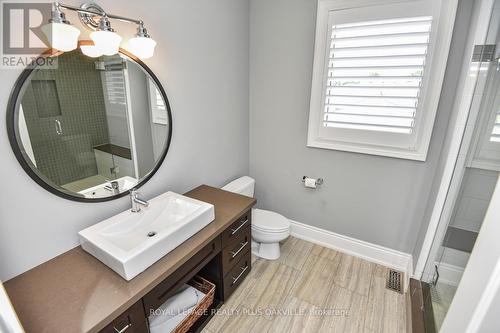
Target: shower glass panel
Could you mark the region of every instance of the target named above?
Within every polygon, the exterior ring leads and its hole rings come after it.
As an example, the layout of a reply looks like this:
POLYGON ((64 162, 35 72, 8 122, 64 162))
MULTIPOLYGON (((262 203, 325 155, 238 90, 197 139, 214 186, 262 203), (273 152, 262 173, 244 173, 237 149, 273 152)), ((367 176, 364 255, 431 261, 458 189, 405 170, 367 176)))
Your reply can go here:
POLYGON ((439 331, 458 286, 479 232, 495 187, 500 170, 500 64, 499 60, 500 52, 499 34, 500 0, 496 0, 485 45, 475 47, 473 60, 471 64, 472 69, 477 69, 477 81, 473 100, 471 106, 467 127, 473 130, 472 135, 465 134, 456 168, 453 176, 459 190, 448 194, 447 200, 453 203, 451 218, 447 222, 446 229, 440 236, 436 236, 435 242, 439 242, 439 249, 437 255, 431 256, 428 260, 425 273, 430 284, 430 292, 428 296, 432 305, 432 314, 436 330, 439 331))

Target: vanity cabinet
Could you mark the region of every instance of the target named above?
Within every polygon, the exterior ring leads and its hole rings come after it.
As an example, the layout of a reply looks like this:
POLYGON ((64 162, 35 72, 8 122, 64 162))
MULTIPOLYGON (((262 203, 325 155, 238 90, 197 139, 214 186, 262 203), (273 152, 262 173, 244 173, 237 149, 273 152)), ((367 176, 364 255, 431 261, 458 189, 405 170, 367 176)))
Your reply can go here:
POLYGON ((223 293, 223 299, 227 300, 234 291, 248 274, 251 269, 251 209, 244 214, 223 233, 222 236, 225 241, 225 245, 222 251, 222 257, 223 293))
POLYGON ((224 231, 222 233, 222 240, 225 245, 227 245, 240 235, 241 235, 245 227, 250 227, 251 223, 251 210, 249 210, 243 214, 224 231))
POLYGON ((224 299, 228 299, 229 297, 243 281, 250 271, 251 267, 251 252, 249 251, 244 254, 233 268, 227 274, 224 279, 223 291, 224 293, 224 299))
POLYGON ((110 324, 100 332, 105 333, 148 333, 149 331, 145 313, 143 308, 142 301, 137 302, 125 312, 117 318, 110 324))
MULTIPOLYGON (((186 283, 196 275, 200 275, 216 285, 216 296, 210 310, 217 308, 235 291, 251 270, 251 210, 247 210, 236 221, 218 235, 170 275, 156 286, 140 300, 99 333, 114 333, 118 332, 129 333, 140 333, 149 332, 147 316, 156 310, 171 297, 186 283)), ((200 331, 213 315, 210 311, 206 315, 202 316, 190 331, 195 332, 200 331)))
POLYGON ((220 305, 227 300, 247 276, 251 269, 251 209, 256 202, 254 198, 247 197, 205 185, 202 185, 184 194, 189 197, 213 204, 215 209, 215 220, 187 240, 130 281, 126 281, 108 267, 78 246, 4 283, 5 287, 26 332, 45 333, 143 333, 150 332, 148 318, 151 310, 157 309, 185 283, 197 274, 216 285, 214 302, 209 310, 191 327, 190 332, 200 332, 220 305))
POLYGON ((176 293, 176 291, 191 279, 219 253, 221 248, 221 239, 219 235, 218 237, 204 247, 170 276, 159 284, 151 291, 147 295, 143 297, 143 301, 146 314, 148 314, 157 309, 176 293))

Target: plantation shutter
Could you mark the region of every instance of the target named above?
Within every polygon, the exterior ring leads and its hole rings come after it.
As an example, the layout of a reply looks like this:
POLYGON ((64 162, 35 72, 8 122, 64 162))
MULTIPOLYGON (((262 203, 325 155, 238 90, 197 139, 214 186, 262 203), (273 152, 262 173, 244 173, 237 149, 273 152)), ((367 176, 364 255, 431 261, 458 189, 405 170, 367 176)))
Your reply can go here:
POLYGON ((498 107, 492 132, 490 137, 490 141, 493 142, 499 142, 500 144, 500 107, 498 107))
MULTIPOLYGON (((420 16, 341 24, 329 24, 329 57, 326 70, 326 83, 324 87, 324 101, 323 124, 324 128, 333 128, 406 134, 410 134, 414 131, 416 116, 419 111, 422 84, 427 55, 432 24, 432 16, 420 16)), ((500 133, 500 124, 497 128, 500 133)))
POLYGON ((167 110, 165 102, 162 95, 156 85, 152 80, 149 80, 149 90, 150 102, 152 118, 152 122, 158 124, 166 125, 168 123, 167 114, 167 110))
POLYGON ((109 103, 114 104, 126 105, 126 97, 125 80, 123 72, 124 68, 123 61, 122 63, 121 59, 118 61, 107 61, 105 65, 105 71, 106 93, 109 103))

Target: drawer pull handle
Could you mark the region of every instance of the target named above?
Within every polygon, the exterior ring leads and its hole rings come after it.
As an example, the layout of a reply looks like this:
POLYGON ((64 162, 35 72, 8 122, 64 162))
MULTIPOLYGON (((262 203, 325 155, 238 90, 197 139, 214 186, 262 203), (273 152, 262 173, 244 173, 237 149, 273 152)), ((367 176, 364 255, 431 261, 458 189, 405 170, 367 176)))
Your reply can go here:
POLYGON ((231 236, 232 236, 238 232, 242 227, 246 225, 249 221, 247 218, 246 220, 241 223, 237 228, 233 229, 231 229, 231 236))
POLYGON ((232 285, 234 285, 242 276, 247 270, 249 266, 247 264, 245 267, 241 267, 241 271, 242 270, 238 276, 237 277, 233 277, 233 280, 232 285))
POLYGON ((234 258, 248 245, 248 241, 240 243, 241 245, 241 247, 236 251, 232 251, 230 252, 232 256, 232 258, 234 258))
POLYGON ((128 324, 120 330, 115 327, 113 327, 116 332, 119 333, 123 333, 131 327, 133 325, 130 323, 128 324))

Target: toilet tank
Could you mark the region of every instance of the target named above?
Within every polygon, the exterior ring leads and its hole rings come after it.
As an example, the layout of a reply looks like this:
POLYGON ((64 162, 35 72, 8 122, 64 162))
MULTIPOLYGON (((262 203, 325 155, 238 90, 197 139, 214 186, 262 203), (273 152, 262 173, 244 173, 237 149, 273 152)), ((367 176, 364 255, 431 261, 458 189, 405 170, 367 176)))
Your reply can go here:
POLYGON ((235 193, 251 197, 253 197, 254 193, 255 180, 252 178, 248 176, 244 176, 242 177, 237 179, 229 183, 223 187, 221 188, 224 190, 235 193))

